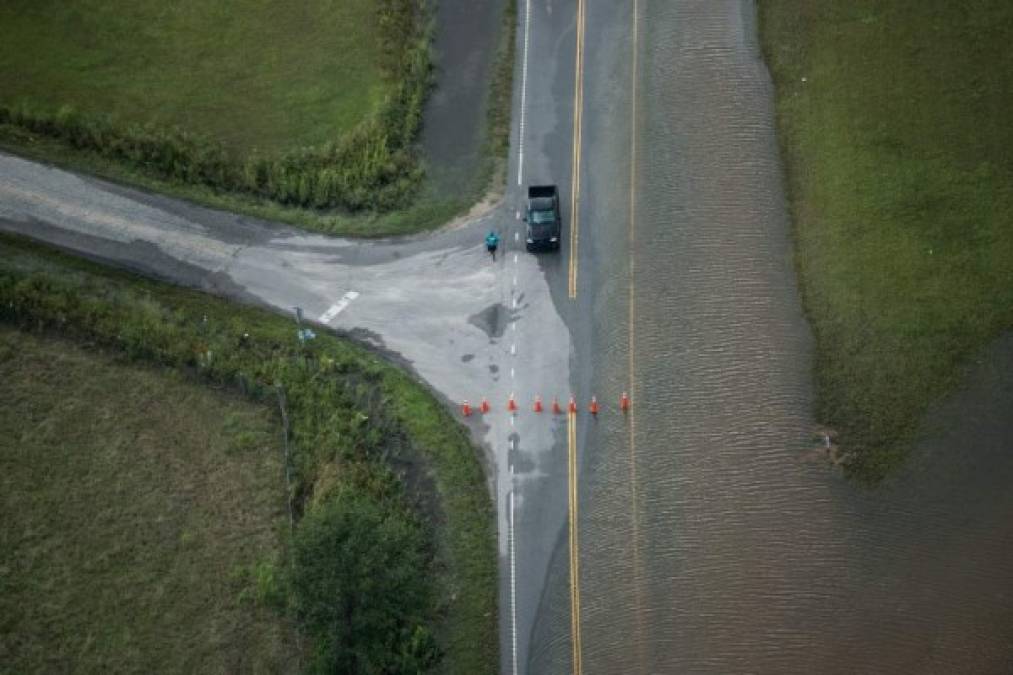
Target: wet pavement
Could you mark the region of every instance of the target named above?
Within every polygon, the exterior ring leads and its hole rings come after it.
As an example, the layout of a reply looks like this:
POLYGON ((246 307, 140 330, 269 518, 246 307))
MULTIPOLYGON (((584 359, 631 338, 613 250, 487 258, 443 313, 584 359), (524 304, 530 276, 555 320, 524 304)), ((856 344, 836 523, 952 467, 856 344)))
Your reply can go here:
POLYGON ((577 1, 520 0, 517 56, 530 64, 518 63, 509 183, 503 205, 460 229, 407 239, 366 243, 327 238, 146 194, 0 154, 0 230, 21 232, 132 269, 284 311, 300 305, 308 318, 361 337, 397 356, 452 403, 487 396, 494 410, 467 421, 486 454, 499 525, 502 672, 507 673, 852 673, 987 673, 1013 670, 1013 452, 1013 342, 1003 339, 968 373, 966 385, 930 415, 907 470, 875 491, 844 483, 820 449, 811 414, 812 339, 798 300, 774 128, 769 77, 757 49, 753 3, 737 0, 586 2, 580 212, 576 232, 570 220, 577 1), (564 243, 578 234, 575 299, 568 294, 569 254, 532 256, 524 252, 517 212, 528 182, 557 182, 564 207, 564 243), (530 412, 533 396, 566 398, 573 391, 582 403, 573 428, 577 477, 576 575, 567 523, 569 430, 565 418, 530 412), (482 234, 494 227, 505 241, 495 264, 481 249, 482 234), (580 668, 575 667, 573 581, 577 581, 580 668), (624 417, 614 405, 623 390, 632 393, 634 411, 624 417), (597 421, 583 411, 592 392, 605 406, 597 421), (513 416, 504 410, 511 393, 521 409, 513 416))

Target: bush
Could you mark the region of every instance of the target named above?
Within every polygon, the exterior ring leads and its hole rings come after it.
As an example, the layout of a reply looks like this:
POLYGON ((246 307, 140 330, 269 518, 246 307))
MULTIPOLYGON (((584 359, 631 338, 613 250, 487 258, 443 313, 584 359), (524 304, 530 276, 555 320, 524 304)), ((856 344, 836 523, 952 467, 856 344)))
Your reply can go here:
POLYGON ((439 660, 435 641, 424 623, 432 602, 425 574, 429 559, 419 525, 406 511, 381 505, 367 493, 343 488, 321 507, 304 517, 294 539, 292 585, 297 614, 315 644, 310 671, 328 673, 421 673, 432 667, 439 660))

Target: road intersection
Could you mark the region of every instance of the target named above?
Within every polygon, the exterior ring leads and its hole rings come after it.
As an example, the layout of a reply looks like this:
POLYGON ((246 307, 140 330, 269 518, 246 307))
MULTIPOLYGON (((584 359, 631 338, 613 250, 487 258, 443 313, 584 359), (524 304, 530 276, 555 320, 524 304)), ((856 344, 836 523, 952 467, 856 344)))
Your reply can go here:
MULTIPOLYGON (((116 265, 284 313, 300 306, 306 318, 370 344, 412 370, 452 407, 489 400, 490 412, 461 418, 483 451, 499 521, 501 673, 507 674, 603 672, 841 672, 915 663, 911 656, 935 653, 939 663, 964 663, 975 644, 1002 644, 983 631, 960 631, 936 653, 938 626, 1009 609, 991 593, 1009 574, 995 524, 982 528, 973 548, 988 552, 974 577, 947 564, 947 551, 957 559, 968 522, 992 523, 1003 509, 955 508, 942 514, 930 498, 940 490, 913 481, 890 493, 858 496, 812 457, 811 336, 798 299, 773 121, 771 86, 755 42, 754 4, 743 0, 684 1, 519 0, 510 161, 506 193, 500 205, 456 228, 404 239, 369 241, 336 239, 197 206, 0 154, 0 230, 19 233, 116 265), (558 184, 566 239, 559 255, 528 255, 520 216, 527 184, 558 184), (481 242, 491 228, 501 234, 501 253, 493 263, 481 242), (564 405, 573 394, 578 414, 551 414, 554 397, 564 405), (592 394, 602 403, 597 419, 586 412, 592 394), (617 409, 623 391, 633 398, 628 414, 617 409), (936 518, 927 534, 922 527, 926 512, 936 518), (542 413, 531 410, 537 395, 546 403, 542 413), (878 625, 904 628, 880 635, 878 625)), ((1012 465, 993 459, 996 471, 967 478, 1003 504, 1012 465)))
MULTIPOLYGON (((527 673, 527 656, 550 565, 566 531, 571 614, 567 623, 573 672, 580 672, 579 538, 576 523, 581 442, 588 429, 582 415, 533 414, 530 409, 535 396, 565 401, 575 394, 583 406, 593 393, 571 376, 577 358, 568 321, 574 318, 573 298, 577 298, 579 173, 571 174, 568 160, 579 161, 584 2, 560 6, 538 0, 523 3, 523 57, 515 108, 515 124, 511 175, 572 186, 569 247, 559 256, 532 256, 524 250, 523 224, 517 217, 525 185, 514 185, 498 208, 455 229, 410 238, 363 242, 332 238, 205 208, 0 154, 0 230, 20 233, 84 255, 148 275, 288 313, 298 306, 305 319, 353 336, 397 358, 455 407, 462 399, 493 401, 491 412, 465 420, 486 452, 490 486, 497 505, 501 560, 501 645, 504 672, 527 673), (501 233, 503 254, 492 263, 480 243, 489 228, 501 233), (560 98, 549 94, 576 82, 576 94, 560 98), (511 396, 522 404, 516 415, 505 409, 511 396)), ((612 401, 601 416, 607 420, 618 409, 612 401)))

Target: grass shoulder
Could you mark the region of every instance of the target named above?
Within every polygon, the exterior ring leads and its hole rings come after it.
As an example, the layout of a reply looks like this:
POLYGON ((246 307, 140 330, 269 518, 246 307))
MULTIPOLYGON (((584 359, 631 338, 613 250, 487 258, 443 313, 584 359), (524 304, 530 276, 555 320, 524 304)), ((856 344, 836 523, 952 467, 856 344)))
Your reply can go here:
POLYGON ((424 186, 414 200, 405 207, 384 212, 374 211, 352 212, 337 210, 331 212, 282 204, 269 198, 217 190, 207 186, 173 181, 136 171, 120 162, 95 152, 80 152, 57 140, 11 125, 0 124, 0 149, 33 160, 100 177, 123 186, 131 186, 185 200, 204 206, 270 221, 285 223, 307 230, 335 236, 373 238, 411 235, 437 228, 465 210, 471 194, 458 198, 448 198, 431 194, 424 186))
POLYGON ((310 641, 307 666, 329 672, 368 666, 388 673, 432 668, 451 673, 495 672, 497 665, 496 559, 493 512, 476 449, 442 406, 408 375, 348 341, 324 334, 301 346, 290 321, 261 310, 234 305, 194 292, 140 279, 5 236, 0 241, 0 320, 94 342, 134 360, 183 370, 209 384, 231 388, 260 403, 283 401, 289 423, 291 496, 296 522, 290 558, 275 569, 262 570, 262 598, 295 620, 310 641), (354 542, 359 553, 348 560, 375 562, 369 566, 341 565, 342 583, 335 586, 332 561, 349 550, 340 541, 354 542), (355 663, 340 660, 354 653, 355 663))
POLYGON ((1013 162, 1008 150, 1013 144, 1013 128, 1006 113, 1013 104, 1013 58, 1007 44, 1013 35, 1013 6, 1001 0, 954 3, 938 0, 915 3, 766 0, 759 5, 763 47, 774 78, 778 127, 787 174, 802 295, 816 336, 817 419, 835 430, 851 476, 874 483, 902 465, 926 410, 954 389, 971 358, 1013 325, 1013 162))

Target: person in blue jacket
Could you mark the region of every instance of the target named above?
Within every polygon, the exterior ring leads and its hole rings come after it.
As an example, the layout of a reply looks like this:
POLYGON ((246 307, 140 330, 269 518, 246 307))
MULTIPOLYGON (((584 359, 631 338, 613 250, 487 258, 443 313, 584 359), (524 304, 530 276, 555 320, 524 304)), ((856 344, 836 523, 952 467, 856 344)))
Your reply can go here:
POLYGON ((485 238, 485 243, 488 251, 492 257, 495 262, 496 253, 497 247, 498 249, 499 238, 494 231, 490 231, 485 238))

